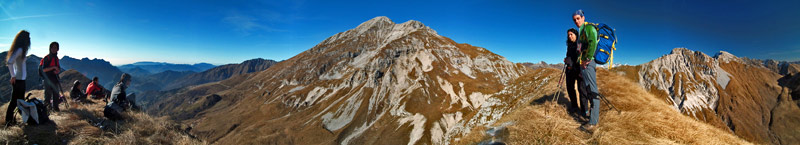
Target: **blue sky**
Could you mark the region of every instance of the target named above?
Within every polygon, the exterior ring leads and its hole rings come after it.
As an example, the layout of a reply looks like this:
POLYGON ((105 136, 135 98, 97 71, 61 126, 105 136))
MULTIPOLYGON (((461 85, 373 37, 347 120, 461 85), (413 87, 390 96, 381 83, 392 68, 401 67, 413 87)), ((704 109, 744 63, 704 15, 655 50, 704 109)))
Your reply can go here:
POLYGON ((554 1, 386 1, 197 1, 144 0, 140 1, 70 0, 60 1, 17 0, 0 0, 0 48, 7 49, 16 33, 21 29, 30 30, 32 37, 32 53, 41 56, 47 53, 46 46, 52 41, 61 42, 60 56, 100 58, 117 65, 141 61, 153 61, 177 63, 208 62, 214 64, 236 63, 253 58, 284 60, 310 48, 330 36, 351 29, 375 16, 387 16, 397 23, 413 20, 418 20, 445 36, 456 41, 486 48, 515 62, 560 62, 565 52, 566 29, 575 27, 570 18, 571 13, 578 9, 584 9, 588 21, 606 23, 616 28, 619 40, 614 62, 633 64, 640 64, 669 53, 672 48, 685 47, 712 55, 721 50, 728 51, 735 55, 761 59, 800 61, 800 41, 795 40, 800 32, 800 9, 796 9, 800 1, 744 1, 740 0, 722 1, 666 1, 662 0, 644 1, 590 1, 576 0, 554 1))

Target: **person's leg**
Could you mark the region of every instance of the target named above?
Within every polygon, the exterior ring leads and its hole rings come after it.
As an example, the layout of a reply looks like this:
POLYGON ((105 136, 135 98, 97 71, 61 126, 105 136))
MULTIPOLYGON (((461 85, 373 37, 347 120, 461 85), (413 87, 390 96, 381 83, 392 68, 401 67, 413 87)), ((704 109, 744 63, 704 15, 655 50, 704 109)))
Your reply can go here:
POLYGON ((584 83, 586 87, 586 94, 588 94, 587 98, 591 98, 592 102, 591 107, 592 107, 591 112, 589 124, 592 125, 596 125, 598 122, 599 118, 600 104, 598 96, 599 92, 597 87, 595 69, 596 65, 594 61, 590 62, 588 66, 581 72, 584 79, 584 83))
POLYGON ((47 83, 46 80, 42 82, 44 87, 44 101, 45 105, 49 108, 52 108, 52 103, 51 99, 53 93, 52 89, 53 90, 51 86, 46 84, 47 83))
POLYGON ((571 103, 570 110, 578 110, 578 104, 579 100, 577 98, 575 90, 575 84, 577 76, 575 72, 574 74, 574 70, 567 70, 566 73, 566 83, 567 93, 569 96, 569 98, 571 103))
POLYGON ((15 123, 16 123, 16 121, 14 111, 17 107, 17 99, 23 99, 24 97, 25 89, 25 85, 26 85, 24 80, 16 80, 14 85, 12 85, 12 94, 11 99, 7 108, 5 122, 6 120, 6 124, 15 123))
POLYGON ((139 106, 135 104, 136 97, 134 93, 129 93, 131 94, 126 95, 126 98, 129 105, 130 109, 139 111, 139 106))
POLYGON ((55 111, 59 111, 58 105, 59 103, 58 97, 59 97, 58 93, 55 87, 49 85, 45 85, 45 102, 49 104, 48 107, 53 110, 55 111))
MULTIPOLYGON (((54 92, 53 94, 54 110, 56 111, 60 111, 59 107, 60 103, 61 103, 65 101, 63 97, 66 97, 61 95, 62 87, 61 89, 58 85, 54 87, 53 92, 54 92)), ((59 84, 61 83, 57 81, 56 80, 54 84, 59 84)))
POLYGON ((586 87, 582 76, 581 74, 577 80, 577 86, 579 97, 580 102, 581 100, 580 107, 582 112, 578 112, 585 117, 589 117, 589 108, 590 110, 589 104, 589 100, 586 87))
POLYGON ((113 121, 113 120, 117 120, 118 118, 115 113, 115 111, 111 108, 107 106, 105 106, 103 111, 104 117, 105 117, 113 121))
POLYGON ((600 104, 600 100, 596 97, 598 96, 594 96, 592 99, 592 106, 590 118, 589 124, 591 125, 595 125, 598 124, 599 118, 600 104))
POLYGON ((103 95, 102 91, 98 90, 98 91, 91 92, 91 95, 93 99, 98 99, 102 98, 101 96, 103 95))

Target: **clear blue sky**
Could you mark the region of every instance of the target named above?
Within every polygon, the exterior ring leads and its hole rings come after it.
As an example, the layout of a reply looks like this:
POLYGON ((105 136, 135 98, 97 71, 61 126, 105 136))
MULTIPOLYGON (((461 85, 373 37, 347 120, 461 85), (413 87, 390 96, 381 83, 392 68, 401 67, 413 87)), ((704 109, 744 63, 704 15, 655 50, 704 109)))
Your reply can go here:
POLYGON ((575 27, 570 18, 571 13, 578 9, 584 9, 588 21, 606 23, 616 28, 619 39, 615 62, 634 64, 643 63, 668 53, 674 47, 685 47, 712 55, 721 50, 728 51, 735 55, 761 59, 800 60, 800 41, 796 40, 800 31, 800 1, 745 1, 737 0, 713 2, 688 0, 682 1, 568 1, 543 2, 535 1, 371 1, 202 1, 191 1, 147 0, 128 2, 92 0, 43 1, 37 0, 0 0, 0 48, 7 49, 16 33, 23 28, 32 32, 32 53, 41 56, 46 54, 46 46, 52 41, 59 41, 62 47, 61 56, 101 58, 118 65, 141 61, 153 61, 179 63, 209 62, 215 64, 235 63, 254 58, 284 60, 310 48, 330 36, 355 27, 359 24, 376 16, 387 16, 395 22, 400 23, 410 20, 417 20, 460 43, 466 43, 486 48, 515 62, 560 62, 565 50, 566 29, 575 27))

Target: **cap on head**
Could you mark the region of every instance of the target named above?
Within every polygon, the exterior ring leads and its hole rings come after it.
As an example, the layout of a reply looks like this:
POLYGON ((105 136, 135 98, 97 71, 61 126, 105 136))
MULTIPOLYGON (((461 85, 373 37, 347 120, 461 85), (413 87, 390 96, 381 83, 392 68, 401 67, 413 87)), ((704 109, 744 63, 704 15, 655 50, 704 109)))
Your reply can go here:
POLYGON ((572 16, 579 15, 582 17, 584 17, 584 12, 580 9, 576 11, 575 11, 572 16))

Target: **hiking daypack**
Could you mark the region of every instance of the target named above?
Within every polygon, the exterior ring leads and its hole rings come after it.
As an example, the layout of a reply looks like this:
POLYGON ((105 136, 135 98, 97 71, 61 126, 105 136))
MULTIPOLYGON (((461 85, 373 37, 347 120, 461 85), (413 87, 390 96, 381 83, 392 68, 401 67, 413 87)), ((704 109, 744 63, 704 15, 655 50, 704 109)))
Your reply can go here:
POLYGON ((43 69, 43 65, 39 65, 38 68, 38 74, 41 79, 45 78, 44 77, 43 69))
POLYGON ((36 113, 38 114, 39 118, 39 123, 42 124, 48 121, 49 121, 49 114, 46 107, 42 101, 38 99, 34 98, 33 99, 29 99, 28 102, 34 103, 36 106, 36 113))
POLYGON ((597 64, 603 65, 609 63, 609 68, 613 67, 613 53, 616 49, 615 45, 617 40, 614 29, 607 25, 602 23, 593 23, 585 22, 585 24, 593 25, 597 31, 598 41, 597 47, 594 55, 594 59, 597 64))
POLYGON ((25 100, 21 99, 17 99, 20 103, 18 107, 16 108, 19 112, 23 118, 23 120, 27 120, 25 122, 32 125, 36 125, 43 124, 48 121, 49 121, 49 114, 46 107, 42 101, 36 98, 32 98, 25 100), (26 106, 35 106, 35 110, 28 110, 32 108, 26 106))

